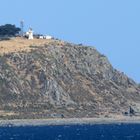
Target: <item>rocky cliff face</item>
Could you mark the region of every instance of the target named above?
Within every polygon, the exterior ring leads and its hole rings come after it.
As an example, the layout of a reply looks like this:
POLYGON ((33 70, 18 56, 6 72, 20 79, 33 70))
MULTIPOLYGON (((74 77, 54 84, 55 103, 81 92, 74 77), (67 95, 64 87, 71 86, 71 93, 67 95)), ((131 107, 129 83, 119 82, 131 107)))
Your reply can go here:
POLYGON ((119 72, 113 68, 106 57, 98 52, 93 48, 76 45, 68 43, 60 44, 53 42, 47 45, 42 46, 30 46, 31 50, 29 53, 24 51, 5 54, 0 57, 0 118, 40 118, 63 117, 95 117, 108 115, 113 114, 122 114, 122 112, 127 111, 130 105, 139 106, 140 96, 140 89, 136 83, 125 75, 119 72))

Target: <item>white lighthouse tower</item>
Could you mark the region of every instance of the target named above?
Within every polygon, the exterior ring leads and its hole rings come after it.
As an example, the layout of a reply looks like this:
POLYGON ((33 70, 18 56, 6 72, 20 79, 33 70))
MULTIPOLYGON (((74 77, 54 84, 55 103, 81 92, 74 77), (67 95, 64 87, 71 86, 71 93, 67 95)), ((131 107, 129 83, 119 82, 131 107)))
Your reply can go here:
POLYGON ((30 27, 28 32, 26 32, 26 36, 27 36, 29 40, 33 39, 33 32, 32 27, 31 29, 30 27))
POLYGON ((28 39, 33 39, 33 32, 32 28, 29 28, 28 34, 28 36, 29 34, 28 39))

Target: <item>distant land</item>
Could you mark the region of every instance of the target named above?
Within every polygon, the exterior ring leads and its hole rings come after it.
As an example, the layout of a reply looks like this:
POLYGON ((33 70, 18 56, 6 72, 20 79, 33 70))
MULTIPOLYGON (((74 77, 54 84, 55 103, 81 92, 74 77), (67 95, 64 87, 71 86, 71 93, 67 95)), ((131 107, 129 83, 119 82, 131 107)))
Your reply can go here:
POLYGON ((105 117, 107 118, 114 117, 118 118, 129 114, 130 106, 138 115, 140 111, 140 86, 123 73, 118 71, 111 65, 106 56, 100 53, 93 47, 69 43, 61 40, 53 39, 48 40, 42 39, 36 39, 30 40, 19 37, 14 37, 9 40, 4 40, 0 41, 0 119, 37 119, 60 118, 98 118, 105 117))

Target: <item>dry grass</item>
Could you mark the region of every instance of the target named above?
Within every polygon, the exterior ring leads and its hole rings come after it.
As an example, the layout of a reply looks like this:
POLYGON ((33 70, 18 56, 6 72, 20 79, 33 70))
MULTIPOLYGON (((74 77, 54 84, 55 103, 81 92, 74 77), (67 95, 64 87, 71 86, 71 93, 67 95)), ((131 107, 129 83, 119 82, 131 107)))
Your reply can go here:
POLYGON ((13 52, 19 52, 23 51, 28 52, 32 50, 34 48, 29 47, 32 46, 38 46, 40 47, 45 45, 50 44, 54 42, 58 42, 57 43, 59 42, 59 45, 63 45, 63 42, 54 40, 53 39, 49 40, 41 39, 36 39, 30 40, 23 38, 18 37, 14 38, 10 39, 12 40, 0 41, 0 55, 7 54, 13 52))

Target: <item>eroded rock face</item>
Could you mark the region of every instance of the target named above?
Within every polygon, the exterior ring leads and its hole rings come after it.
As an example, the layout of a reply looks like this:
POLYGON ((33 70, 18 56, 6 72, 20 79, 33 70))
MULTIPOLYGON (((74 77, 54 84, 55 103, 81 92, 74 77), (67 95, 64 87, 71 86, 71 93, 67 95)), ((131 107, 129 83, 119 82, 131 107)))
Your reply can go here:
POLYGON ((138 85, 132 80, 122 73, 119 72, 113 68, 106 57, 98 52, 93 48, 75 45, 67 43, 63 45, 59 45, 55 44, 48 45, 41 47, 31 46, 35 48, 30 52, 17 52, 4 55, 0 57, 0 109, 3 113, 0 114, 0 118, 39 118, 62 117, 96 117, 104 115, 117 114, 122 114, 122 112, 126 111, 131 104, 138 104, 140 100, 140 89, 138 85))

